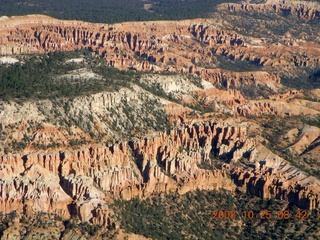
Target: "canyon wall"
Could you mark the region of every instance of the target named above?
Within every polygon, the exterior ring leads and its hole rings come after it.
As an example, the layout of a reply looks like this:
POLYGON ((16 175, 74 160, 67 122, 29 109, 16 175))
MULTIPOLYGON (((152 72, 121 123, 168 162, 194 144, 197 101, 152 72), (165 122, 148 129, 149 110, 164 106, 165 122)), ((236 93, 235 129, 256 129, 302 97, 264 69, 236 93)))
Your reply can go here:
POLYGON ((320 19, 320 6, 318 2, 312 1, 299 1, 277 0, 268 0, 264 3, 260 4, 240 3, 242 4, 226 3, 219 6, 219 10, 227 10, 231 12, 240 11, 245 11, 270 12, 274 12, 279 13, 285 15, 292 15, 296 16, 300 19, 307 20, 311 20, 320 19))
MULTIPOLYGON (((181 194, 198 189, 215 189, 240 190, 265 199, 275 198, 282 199, 306 209, 319 208, 320 185, 318 180, 307 175, 275 155, 265 151, 257 139, 248 134, 249 124, 224 121, 194 122, 186 123, 186 112, 198 113, 192 109, 153 95, 134 83, 128 88, 122 88, 117 92, 108 93, 104 92, 84 97, 77 97, 69 101, 69 112, 60 109, 64 99, 56 106, 47 99, 37 106, 30 103, 4 104, 0 114, 3 128, 15 124, 19 127, 15 134, 22 138, 24 129, 34 119, 35 124, 47 119, 59 119, 50 110, 54 109, 62 115, 79 116, 81 112, 85 119, 92 117, 94 131, 106 132, 113 141, 116 135, 109 129, 110 125, 126 118, 124 103, 134 109, 133 120, 143 120, 145 104, 151 100, 158 103, 149 108, 164 108, 170 116, 180 120, 183 127, 175 128, 167 132, 158 132, 129 141, 120 141, 102 146, 86 146, 81 149, 31 153, 7 154, 0 155, 0 212, 6 214, 13 211, 28 215, 43 211, 56 214, 65 218, 76 215, 84 222, 88 221, 105 226, 112 224, 109 203, 118 198, 127 200, 137 197, 142 198, 161 193, 177 192, 181 194), (245 158, 251 163, 249 169, 241 169, 238 163, 245 158), (224 164, 219 166, 222 159, 224 164)), ((205 80, 203 88, 197 87, 182 79, 180 85, 174 80, 157 78, 154 82, 169 93, 178 89, 185 95, 181 98, 186 104, 197 100, 200 107, 213 105, 222 108, 220 102, 231 108, 225 111, 245 116, 276 115, 318 114, 320 110, 318 103, 293 98, 300 93, 294 90, 284 93, 271 95, 268 99, 246 100, 237 88, 244 86, 266 86, 276 92, 281 88, 279 75, 265 71, 252 71, 234 72, 217 68, 214 63, 214 58, 221 57, 234 61, 243 61, 288 72, 305 67, 320 67, 320 45, 316 43, 301 42, 297 45, 268 43, 262 39, 254 39, 214 25, 208 20, 188 20, 177 22, 161 22, 125 23, 111 25, 59 20, 43 16, 0 18, 0 55, 43 53, 81 49, 88 49, 102 57, 114 68, 144 71, 159 71, 195 74, 205 80), (217 89, 211 84, 216 84, 226 89, 217 89), (181 85, 189 86, 182 90, 181 85)), ((44 124, 43 129, 37 129, 32 139, 48 144, 51 138, 64 142, 63 147, 68 147, 68 136, 58 129, 57 125, 44 124)), ((85 128, 80 128, 73 132, 89 141, 85 128)), ((144 119, 155 119, 153 112, 144 119)), ((154 80, 140 78, 146 82, 154 80)), ((79 124, 92 126, 87 122, 79 124)), ((128 130, 117 126, 121 130, 128 130)))
POLYGON ((242 71, 235 74, 225 70, 218 69, 213 60, 217 56, 227 57, 227 59, 243 61, 272 69, 284 69, 294 72, 301 67, 318 67, 320 63, 319 44, 315 43, 310 44, 303 42, 296 43, 299 47, 295 46, 270 44, 262 40, 244 36, 233 31, 214 26, 207 20, 187 20, 176 22, 165 22, 124 23, 111 25, 103 24, 96 24, 73 21, 63 21, 43 16, 29 16, 23 17, 0 18, 0 55, 24 54, 29 53, 44 53, 56 51, 65 51, 79 49, 88 49, 105 58, 110 65, 120 69, 133 69, 141 71, 160 71, 195 74, 210 82, 228 87, 237 87, 245 85, 254 85, 258 83, 268 81, 275 84, 280 82, 280 77, 275 74, 260 73, 265 76, 261 79, 256 73, 242 71))
POLYGON ((44 210, 67 218, 71 215, 78 215, 82 221, 92 220, 102 225, 108 224, 111 213, 108 209, 108 205, 112 198, 120 198, 128 200, 137 197, 143 198, 162 192, 177 192, 182 194, 188 191, 199 189, 226 189, 231 191, 235 190, 236 185, 244 186, 244 190, 265 199, 274 197, 292 202, 304 208, 310 209, 319 208, 319 181, 307 176, 302 172, 292 167, 282 159, 255 158, 253 153, 257 147, 256 140, 247 136, 247 124, 233 124, 214 122, 200 122, 162 133, 156 133, 147 137, 127 142, 122 142, 106 147, 90 147, 79 150, 29 154, 27 155, 11 154, 0 156, 0 211, 5 214, 14 210, 24 214, 36 213, 44 210), (256 166, 255 170, 245 170, 235 167, 237 161, 247 154, 251 155, 251 160, 256 166), (221 169, 214 167, 217 162, 216 156, 226 160, 221 169), (278 161, 279 164, 269 165, 270 161, 278 161))

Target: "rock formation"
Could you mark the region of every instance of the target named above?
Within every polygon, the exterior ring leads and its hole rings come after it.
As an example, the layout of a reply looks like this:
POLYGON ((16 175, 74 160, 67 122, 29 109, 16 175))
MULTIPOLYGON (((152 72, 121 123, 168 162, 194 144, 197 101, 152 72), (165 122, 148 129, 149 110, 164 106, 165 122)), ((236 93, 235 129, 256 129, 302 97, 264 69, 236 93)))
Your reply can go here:
MULTIPOLYGON (((299 174, 303 173, 292 169, 284 163, 277 169, 265 167, 258 169, 246 171, 242 169, 232 169, 231 174, 236 184, 244 189, 247 193, 266 199, 276 198, 281 200, 285 199, 294 204, 302 208, 309 209, 318 209, 320 205, 319 192, 319 183, 315 184, 305 184, 306 180, 299 174)), ((312 182, 312 179, 307 180, 312 182)))
POLYGON ((209 24, 207 20, 186 20, 178 22, 160 22, 124 23, 111 25, 59 20, 44 16, 31 16, 22 17, 1 18, 0 37, 0 55, 6 55, 30 53, 43 53, 55 51, 65 51, 79 49, 88 49, 105 58, 110 65, 121 69, 133 69, 143 71, 163 71, 195 74, 210 82, 229 87, 237 87, 243 85, 251 85, 267 81, 274 84, 281 82, 279 76, 262 73, 263 77, 254 76, 260 73, 247 73, 243 72, 235 74, 217 69, 211 60, 216 56, 223 56, 229 59, 244 61, 273 69, 286 69, 293 72, 302 67, 318 67, 320 63, 319 44, 315 43, 309 44, 301 41, 295 46, 289 46, 271 44, 256 39, 243 36, 233 31, 225 30, 209 24))
POLYGON ((153 194, 177 191, 182 194, 188 191, 198 189, 223 189, 234 190, 235 186, 228 177, 229 171, 236 184, 240 186, 245 186, 248 192, 266 199, 273 197, 287 200, 307 209, 319 208, 319 180, 307 181, 303 173, 293 170, 284 160, 272 158, 264 158, 267 163, 262 162, 262 158, 254 156, 258 145, 254 139, 247 137, 247 124, 233 124, 213 122, 200 122, 174 129, 167 133, 157 133, 142 139, 119 143, 106 147, 92 147, 81 150, 63 151, 52 153, 20 155, 7 155, 1 156, 0 169, 0 194, 1 211, 5 213, 15 210, 20 213, 31 214, 42 211, 51 212, 67 218, 71 215, 77 215, 83 221, 90 220, 103 225, 107 225, 111 214, 108 209, 107 196, 129 200, 135 197, 144 198, 153 194), (253 161, 261 161, 254 170, 245 170, 231 166, 246 154, 250 154, 253 161), (226 165, 220 170, 212 166, 213 155, 226 159, 226 165), (211 170, 200 169, 202 163, 207 163, 211 170))
POLYGON ((285 15, 293 15, 299 18, 299 19, 308 20, 320 19, 320 7, 317 2, 305 1, 300 1, 278 0, 268 0, 264 3, 259 4, 241 3, 242 4, 228 3, 222 4, 219 6, 219 10, 227 10, 231 12, 242 11, 247 11, 268 12, 274 12, 279 13, 285 15))
MULTIPOLYGON (((110 205, 115 199, 129 200, 137 197, 142 199, 163 193, 184 193, 198 189, 207 190, 217 189, 240 190, 265 199, 275 198, 284 200, 306 209, 318 209, 320 205, 320 184, 318 179, 309 176, 274 154, 262 145, 261 131, 248 131, 254 127, 259 128, 258 122, 249 122, 244 117, 276 115, 281 117, 306 114, 315 115, 320 113, 320 103, 298 98, 307 93, 292 89, 284 91, 278 70, 294 75, 297 71, 320 67, 320 44, 313 42, 283 40, 283 44, 274 44, 262 39, 244 36, 233 30, 225 30, 223 25, 214 25, 208 20, 197 19, 174 22, 156 22, 124 23, 111 25, 59 20, 44 16, 31 16, 24 17, 0 18, 0 55, 34 54, 81 49, 88 49, 106 60, 110 66, 120 69, 127 69, 150 72, 133 82, 112 92, 105 92, 65 99, 25 101, 21 103, 0 101, 1 142, 0 169, 0 212, 7 214, 15 210, 18 214, 32 215, 44 211, 68 219, 75 215, 83 222, 89 222, 106 227, 118 228, 113 221, 110 205), (224 58, 228 63, 238 61, 263 67, 263 71, 242 71, 236 72, 219 68, 217 58, 224 58), (250 89, 266 88, 269 93, 267 98, 260 97, 247 99, 243 91, 244 86, 250 89), (15 141, 24 144, 18 153, 12 154, 7 147, 15 141), (159 76, 151 72, 188 73, 180 76, 159 76), (170 131, 151 131, 162 124, 162 129, 166 129, 167 119, 171 126, 170 131), (249 161, 246 169, 240 167, 243 161, 249 161), (95 135, 99 135, 99 144, 93 141, 95 135), (133 139, 129 132, 139 132, 133 139), (224 114, 233 115, 233 120, 228 119, 224 114), (155 89, 165 94, 154 94, 155 89), (41 143, 43 148, 36 148, 41 143)), ((294 154, 299 155, 319 139, 319 129, 306 127, 298 141, 288 148, 294 154)), ((292 2, 294 11, 300 11, 300 18, 317 19, 319 15, 315 7, 309 9, 292 2)), ((264 9, 279 11, 278 3, 268 2, 264 9)), ((85 69, 63 75, 69 77, 77 73, 80 77, 89 72, 85 69)), ((238 11, 239 5, 229 4, 228 11, 238 11)), ((301 131, 297 128, 288 134, 291 139, 301 131)), ((311 96, 317 98, 318 90, 313 90, 311 96)), ((251 8, 244 4, 240 8, 247 11, 251 8)), ((283 12, 286 8, 279 3, 283 12)))

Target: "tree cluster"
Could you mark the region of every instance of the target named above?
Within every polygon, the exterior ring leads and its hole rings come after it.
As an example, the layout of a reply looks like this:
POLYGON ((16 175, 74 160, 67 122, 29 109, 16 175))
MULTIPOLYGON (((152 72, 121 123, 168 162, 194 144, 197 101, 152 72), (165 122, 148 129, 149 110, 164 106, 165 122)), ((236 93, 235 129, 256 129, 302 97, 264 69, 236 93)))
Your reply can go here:
POLYGON ((223 2, 223 0, 153 0, 146 1, 138 0, 110 0, 106 1, 94 0, 71 0, 67 1, 61 0, 52 1, 44 0, 33 0, 26 2, 22 2, 19 0, 13 0, 11 1, 2 1, 0 11, 0 16, 3 15, 9 16, 31 14, 43 14, 62 19, 82 20, 92 22, 113 23, 117 22, 132 21, 161 20, 165 19, 170 20, 186 19, 202 17, 206 17, 215 10, 215 6, 223 2), (152 8, 148 11, 144 9, 144 4, 152 4, 152 8))

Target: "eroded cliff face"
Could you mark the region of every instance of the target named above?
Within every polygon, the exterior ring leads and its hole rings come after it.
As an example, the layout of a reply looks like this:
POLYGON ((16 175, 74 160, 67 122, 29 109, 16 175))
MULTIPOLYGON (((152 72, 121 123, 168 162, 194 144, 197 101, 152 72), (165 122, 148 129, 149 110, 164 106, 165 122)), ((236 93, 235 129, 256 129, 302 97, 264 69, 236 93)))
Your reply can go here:
MULTIPOLYGON (((226 178, 224 171, 217 170, 213 172, 197 168, 197 164, 208 159, 212 138, 221 134, 221 139, 228 126, 215 128, 218 133, 213 133, 209 125, 201 131, 210 131, 211 135, 207 141, 204 138, 200 144, 208 145, 205 153, 198 150, 199 144, 200 125, 186 128, 184 137, 182 130, 172 131, 169 135, 165 133, 141 141, 117 144, 109 147, 91 148, 82 150, 44 154, 12 155, 5 155, 1 157, 2 174, 1 183, 1 200, 4 213, 16 210, 27 213, 41 211, 46 204, 51 204, 46 208, 46 212, 52 212, 62 215, 73 199, 79 204, 77 212, 81 218, 88 220, 87 213, 82 213, 86 201, 94 201, 91 199, 105 200, 105 194, 128 199, 138 196, 145 197, 153 193, 176 191, 185 192, 195 188, 218 189, 223 186, 228 189, 233 189, 231 181, 226 178), (179 151, 180 148, 186 148, 186 151, 179 151), (59 208, 59 203, 64 208, 59 208), (224 181, 229 182, 227 185, 224 181)), ((221 144, 222 138, 217 144, 221 144)))
MULTIPOLYGON (((266 148, 267 142, 260 129, 265 116, 283 116, 316 115, 320 113, 320 101, 305 100, 308 92, 291 89, 284 91, 278 70, 294 75, 299 69, 319 67, 320 61, 319 43, 301 41, 285 41, 281 44, 272 44, 267 40, 248 37, 231 30, 224 30, 224 25, 214 24, 209 20, 190 20, 175 22, 126 23, 113 25, 95 24, 73 21, 63 21, 43 16, 0 18, 0 55, 5 55, 89 49, 106 60, 111 66, 121 69, 182 73, 190 75, 169 75, 145 74, 126 85, 109 92, 105 91, 87 96, 18 102, 13 100, 0 102, 1 141, 0 170, 0 212, 6 214, 16 210, 19 214, 34 215, 42 211, 62 216, 65 220, 75 215, 83 222, 89 222, 109 228, 117 228, 110 205, 116 199, 145 198, 163 193, 177 192, 181 194, 198 189, 207 190, 217 189, 238 190, 266 199, 275 198, 285 200, 306 209, 318 209, 320 205, 320 184, 318 179, 309 176, 266 148), (261 66, 263 71, 243 71, 235 72, 215 66, 219 57, 261 66), (249 99, 242 91, 242 87, 267 88, 268 96, 249 99), (244 117, 260 117, 255 120, 244 117)), ((284 147, 294 155, 302 154, 319 141, 319 128, 307 126, 287 132, 290 145, 284 147)), ((318 92, 314 89, 311 96, 318 98, 318 92)), ((96 73, 95 78, 104 79, 96 73)))
POLYGON ((1 125, 0 148, 0 154, 15 153, 19 152, 24 155, 36 152, 53 151, 76 148, 98 142, 113 143, 124 138, 128 139, 134 136, 141 136, 154 131, 162 131, 171 126, 177 126, 181 123, 195 121, 219 119, 219 114, 227 113, 236 116, 255 116, 259 117, 271 115, 282 116, 316 115, 320 113, 320 102, 300 99, 305 93, 293 90, 283 94, 275 94, 266 99, 248 100, 237 90, 230 89, 226 90, 215 88, 211 83, 199 78, 196 79, 197 83, 185 76, 171 75, 147 74, 142 76, 136 82, 128 83, 128 87, 122 87, 117 90, 101 92, 87 96, 78 96, 70 99, 64 98, 18 102, 14 101, 0 101, 0 121, 1 125), (200 111, 207 112, 205 117, 200 111))
POLYGON ((320 63, 319 43, 300 41, 294 45, 286 44, 271 44, 264 40, 244 36, 234 31, 224 29, 224 26, 215 26, 208 20, 187 20, 176 22, 160 22, 124 23, 111 25, 97 24, 73 21, 63 21, 43 16, 31 16, 22 17, 1 18, 0 54, 5 55, 31 53, 43 53, 55 51, 65 51, 79 49, 89 49, 106 59, 111 66, 122 69, 134 69, 144 71, 164 71, 195 74, 210 82, 228 87, 235 87, 268 83, 276 86, 280 81, 280 77, 273 73, 260 73, 244 72, 232 73, 228 71, 217 69, 215 58, 221 56, 227 57, 228 59, 249 62, 271 70, 286 70, 293 75, 302 67, 317 68, 320 63))
POLYGON ((239 11, 247 11, 268 12, 274 12, 279 13, 285 15, 293 15, 298 17, 299 19, 308 20, 320 19, 320 7, 317 2, 301 1, 297 1, 275 0, 268 0, 264 3, 260 4, 256 4, 244 3, 240 4, 228 3, 220 5, 219 8, 221 10, 227 10, 232 12, 239 11))
POLYGON ((157 133, 142 139, 119 143, 105 147, 91 147, 80 150, 54 152, 23 155, 19 154, 10 154, 1 156, 1 168, 0 193, 1 211, 5 213, 15 210, 24 214, 34 214, 44 210, 67 218, 71 215, 76 215, 83 221, 92 221, 98 224, 106 226, 112 223, 108 206, 112 198, 120 198, 128 200, 137 197, 144 198, 154 194, 176 192, 183 194, 188 191, 199 189, 225 189, 233 191, 237 185, 243 186, 244 190, 265 199, 273 197, 287 200, 301 207, 309 209, 319 208, 319 197, 320 188, 319 181, 314 178, 309 178, 302 172, 291 166, 284 160, 270 153, 265 156, 255 138, 248 137, 248 123, 234 124, 223 122, 199 122, 180 128, 176 128, 166 133, 157 133), (252 163, 256 165, 255 170, 244 170, 235 166, 238 160, 248 154, 252 163), (226 162, 221 169, 215 168, 216 157, 225 158, 226 162))
MULTIPOLYGON (((319 185, 310 184, 304 185, 301 180, 303 177, 299 176, 300 172, 292 169, 284 163, 278 169, 268 168, 264 168, 257 170, 242 171, 244 169, 234 169, 231 171, 232 177, 237 185, 242 188, 242 190, 250 194, 266 199, 276 198, 281 200, 285 199, 294 204, 302 208, 313 209, 319 208, 319 196, 318 192, 319 185)), ((317 180, 311 178, 307 180, 312 182, 317 180)))
MULTIPOLYGON (((319 103, 312 103, 308 101, 298 101, 293 97, 303 97, 304 93, 293 89, 289 90, 282 85, 280 75, 296 76, 307 69, 318 69, 320 62, 319 44, 315 42, 309 42, 301 39, 292 44, 286 41, 276 44, 267 39, 262 39, 242 35, 234 30, 224 30, 229 26, 220 22, 213 24, 211 20, 188 20, 176 22, 166 22, 123 23, 111 25, 86 23, 77 21, 63 21, 40 15, 32 15, 25 17, 1 18, 0 54, 5 55, 28 53, 42 53, 80 49, 89 49, 96 54, 104 58, 111 66, 121 69, 132 69, 144 71, 185 73, 200 77, 202 81, 203 88, 195 87, 183 78, 184 83, 178 84, 179 78, 171 80, 167 77, 160 77, 155 81, 150 81, 154 76, 141 78, 139 82, 150 87, 161 86, 162 90, 169 94, 180 92, 176 99, 181 99, 181 103, 189 105, 199 105, 228 113, 246 116, 276 115, 283 116, 291 116, 305 114, 319 114, 319 103), (255 71, 232 71, 221 68, 218 58, 223 58, 228 63, 236 61, 259 66, 255 71), (252 94, 257 100, 249 100, 252 94), (184 91, 180 91, 180 87, 184 87, 184 91), (191 86, 186 88, 185 83, 191 86)), ((124 90, 120 94, 110 93, 105 94, 103 103, 97 103, 101 97, 96 94, 93 105, 88 108, 99 109, 106 101, 108 109, 120 105, 124 95, 132 96, 126 101, 140 100, 132 94, 142 91, 133 85, 134 91, 124 90)), ((125 127, 111 120, 120 130, 125 127)), ((108 127, 101 123, 99 129, 108 127)))

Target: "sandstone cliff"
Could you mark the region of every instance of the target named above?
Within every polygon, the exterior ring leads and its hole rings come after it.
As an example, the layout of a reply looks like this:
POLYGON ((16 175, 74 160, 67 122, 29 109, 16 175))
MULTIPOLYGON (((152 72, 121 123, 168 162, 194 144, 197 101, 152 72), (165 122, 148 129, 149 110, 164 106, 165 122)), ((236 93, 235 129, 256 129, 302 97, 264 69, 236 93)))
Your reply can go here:
MULTIPOLYGON (((308 175, 273 153, 260 143, 264 141, 259 121, 265 116, 295 116, 307 114, 316 115, 320 113, 320 102, 302 99, 309 94, 292 89, 284 91, 278 71, 293 74, 306 68, 318 68, 320 63, 319 43, 302 41, 294 43, 274 44, 262 39, 244 36, 233 30, 225 30, 225 26, 201 19, 172 22, 123 23, 111 25, 59 20, 43 16, 0 18, 0 55, 43 53, 81 49, 88 49, 106 60, 110 66, 121 69, 129 69, 149 72, 127 86, 86 96, 50 100, 10 101, 0 101, 1 142, 0 169, 0 212, 6 214, 15 210, 20 214, 32 215, 43 211, 61 216, 66 220, 75 215, 82 221, 104 226, 117 228, 110 205, 116 199, 145 198, 163 193, 177 192, 181 194, 198 189, 207 190, 217 189, 238 190, 266 199, 275 198, 285 200, 306 209, 318 209, 320 205, 320 181, 308 175), (229 61, 237 61, 259 65, 259 71, 232 71, 215 66, 219 57, 229 61), (266 88, 269 95, 250 98, 241 91, 244 89, 266 88), (185 75, 165 75, 150 74, 153 72, 187 73, 185 75), (227 118, 225 114, 233 115, 233 119, 227 118), (246 117, 259 117, 255 121, 246 117)), ((296 129, 288 133, 292 146, 288 148, 295 155, 301 154, 319 138, 319 129, 315 127, 305 127, 299 139, 294 139, 300 130, 296 129)), ((87 71, 78 69, 63 76, 67 78, 74 76, 86 77, 87 71)), ((317 90, 313 90, 311 96, 317 98, 317 90)), ((94 78, 103 78, 90 72, 94 78)))
POLYGON ((274 12, 279 13, 285 15, 294 15, 300 19, 309 20, 320 19, 320 7, 317 2, 305 1, 299 1, 277 0, 268 0, 264 3, 258 4, 243 3, 240 4, 228 3, 220 5, 219 10, 227 10, 232 12, 239 11, 247 11, 268 12, 274 12))
POLYGON ((221 27, 217 27, 211 24, 209 20, 187 20, 176 22, 160 22, 124 23, 111 25, 59 20, 44 16, 30 16, 22 17, 1 18, 0 55, 6 55, 32 53, 43 53, 55 51, 65 51, 79 49, 88 49, 105 58, 110 65, 121 69, 132 69, 144 71, 165 71, 181 73, 193 73, 210 82, 229 87, 236 87, 244 85, 251 85, 259 83, 265 85, 265 81, 275 84, 280 82, 279 76, 262 73, 264 77, 255 76, 256 74, 242 72, 236 74, 217 69, 213 60, 215 56, 223 56, 233 60, 238 60, 256 64, 275 70, 285 69, 293 73, 302 67, 316 68, 320 64, 318 43, 298 42, 296 46, 271 44, 251 37, 244 36, 234 31, 226 30, 221 27))
POLYGON ((238 186, 246 186, 246 191, 266 199, 273 197, 287 200, 301 207, 310 209, 319 208, 319 181, 314 178, 306 178, 305 174, 292 167, 284 160, 274 155, 270 152, 264 156, 265 149, 252 138, 247 137, 247 123, 236 124, 213 122, 200 122, 180 128, 174 129, 167 133, 157 133, 142 139, 119 143, 106 147, 92 147, 79 150, 54 152, 42 154, 14 155, 10 154, 1 156, 1 168, 0 195, 1 211, 5 213, 15 210, 24 214, 33 214, 41 211, 52 212, 67 218, 71 215, 77 215, 83 221, 92 221, 98 224, 107 226, 110 222, 111 213, 108 209, 108 204, 110 197, 116 198, 131 199, 135 197, 144 198, 153 194, 164 192, 168 193, 177 191, 182 194, 188 191, 198 189, 227 189, 231 191, 235 189, 232 179, 238 186), (255 170, 243 170, 233 166, 239 159, 249 154, 250 161, 257 165, 255 170), (220 169, 214 167, 217 160, 214 156, 225 159, 226 164, 220 169), (208 170, 200 168, 204 164, 210 166, 208 170), (230 170, 231 180, 228 176, 230 170))

